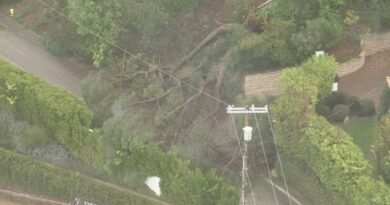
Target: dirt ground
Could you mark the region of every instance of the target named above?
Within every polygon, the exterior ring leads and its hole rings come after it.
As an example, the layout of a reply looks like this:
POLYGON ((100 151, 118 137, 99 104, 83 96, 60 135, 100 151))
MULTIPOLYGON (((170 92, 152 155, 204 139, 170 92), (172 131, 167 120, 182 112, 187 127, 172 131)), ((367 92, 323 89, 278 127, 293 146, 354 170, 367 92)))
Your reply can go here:
POLYGON ((365 97, 370 99, 374 101, 377 106, 380 99, 380 95, 382 90, 386 84, 385 76, 390 76, 390 48, 389 50, 382 52, 376 54, 371 56, 366 57, 365 66, 364 64, 363 68, 351 74, 341 78, 339 84, 340 90, 352 95, 360 97, 365 97))
POLYGON ((346 40, 342 40, 339 45, 332 49, 327 52, 334 57, 338 62, 344 62, 354 57, 359 54, 361 50, 360 45, 359 43, 346 40))
POLYGON ((2 198, 0 198, 0 205, 23 205, 21 204, 20 204, 8 201, 2 198))

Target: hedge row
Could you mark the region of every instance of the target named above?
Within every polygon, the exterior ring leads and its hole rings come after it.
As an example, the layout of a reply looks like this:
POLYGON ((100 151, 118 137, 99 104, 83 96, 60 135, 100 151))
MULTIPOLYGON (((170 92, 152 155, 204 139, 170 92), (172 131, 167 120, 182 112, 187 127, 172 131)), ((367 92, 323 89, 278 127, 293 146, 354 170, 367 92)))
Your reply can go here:
POLYGON ((86 176, 73 171, 63 169, 25 156, 11 151, 0 148, 0 186, 3 188, 11 188, 38 195, 42 195, 66 202, 74 201, 76 197, 80 199, 100 205, 106 204, 125 205, 147 205, 168 204, 152 198, 133 192, 110 186, 105 183, 86 176))
MULTIPOLYGON (((299 192, 304 198, 308 200, 309 204, 322 205, 332 205, 341 204, 345 205, 348 204, 346 200, 334 193, 333 193, 326 189, 325 185, 322 183, 310 167, 308 167, 306 163, 293 157, 286 155, 282 155, 284 173, 288 184, 294 187, 299 187, 299 192)), ((277 163, 277 171, 281 173, 281 167, 277 163)))
POLYGON ((90 144, 92 139, 88 138, 88 129, 90 125, 92 117, 92 113, 87 107, 84 102, 71 95, 67 92, 59 88, 54 87, 30 74, 4 61, 0 60, 0 106, 8 106, 20 113, 23 119, 35 125, 45 128, 48 134, 54 137, 75 155, 84 159, 88 158, 89 154, 85 150, 86 145, 90 144))
POLYGON ((311 59, 300 67, 286 70, 282 74, 284 93, 271 108, 275 121, 276 137, 278 145, 289 155, 304 162, 315 174, 327 190, 343 197, 352 204, 357 205, 366 204, 377 205, 390 204, 390 190, 383 181, 378 181, 372 178, 372 168, 357 145, 353 143, 352 137, 328 122, 325 118, 318 116, 315 112, 315 105, 320 97, 326 96, 330 91, 330 89, 324 89, 332 83, 332 79, 335 74, 334 60, 327 57, 325 58, 317 58, 311 59), (306 65, 310 65, 313 69, 308 69, 306 65))
POLYGON ((144 179, 148 176, 157 176, 161 177, 161 184, 162 196, 178 205, 235 205, 239 203, 239 193, 237 189, 226 182, 212 170, 206 173, 203 172, 199 169, 191 169, 189 161, 184 161, 177 157, 177 153, 174 151, 170 151, 165 153, 149 145, 139 144, 132 148, 126 162, 129 162, 123 168, 129 172, 134 173, 141 173, 137 176, 144 179))

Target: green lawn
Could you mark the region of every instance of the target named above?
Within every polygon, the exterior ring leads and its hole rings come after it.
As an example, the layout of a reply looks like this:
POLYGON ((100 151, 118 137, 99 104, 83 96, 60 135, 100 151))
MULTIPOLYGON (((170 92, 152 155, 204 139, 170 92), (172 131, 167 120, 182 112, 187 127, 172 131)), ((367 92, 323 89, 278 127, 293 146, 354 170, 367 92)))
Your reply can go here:
POLYGON ((371 151, 370 150, 375 141, 377 129, 377 120, 375 116, 371 116, 373 117, 366 117, 353 120, 352 121, 342 125, 342 127, 349 135, 353 137, 354 142, 360 147, 368 160, 374 165, 374 157, 371 151))

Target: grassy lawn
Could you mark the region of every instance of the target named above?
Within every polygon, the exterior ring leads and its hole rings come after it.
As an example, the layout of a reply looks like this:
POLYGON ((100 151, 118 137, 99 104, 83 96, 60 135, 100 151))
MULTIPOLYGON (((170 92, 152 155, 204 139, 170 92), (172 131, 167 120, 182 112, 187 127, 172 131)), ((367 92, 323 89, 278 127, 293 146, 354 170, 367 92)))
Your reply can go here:
POLYGON ((374 165, 374 157, 371 151, 370 150, 375 141, 377 129, 377 121, 375 116, 371 116, 373 117, 366 117, 353 120, 347 123, 342 125, 342 127, 349 135, 353 137, 354 142, 360 147, 368 160, 374 165))

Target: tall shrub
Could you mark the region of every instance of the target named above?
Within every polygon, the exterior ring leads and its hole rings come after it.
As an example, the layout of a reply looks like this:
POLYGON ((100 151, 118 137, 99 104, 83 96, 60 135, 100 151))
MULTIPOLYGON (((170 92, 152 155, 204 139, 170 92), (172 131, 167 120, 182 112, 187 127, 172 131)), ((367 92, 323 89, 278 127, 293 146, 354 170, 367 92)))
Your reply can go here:
POLYGON ((327 91, 325 88, 333 82, 333 78, 335 74, 335 68, 330 69, 329 66, 335 65, 334 60, 328 58, 321 64, 316 64, 312 59, 308 62, 314 62, 310 65, 317 75, 310 72, 297 71, 299 69, 304 70, 307 63, 297 68, 289 69, 283 72, 284 93, 271 108, 275 121, 275 129, 277 144, 292 157, 296 158, 306 163, 328 190, 336 194, 341 196, 354 205, 368 204, 375 205, 390 204, 390 189, 381 181, 377 181, 371 177, 373 169, 364 156, 360 149, 354 143, 351 137, 343 131, 330 124, 325 118, 318 116, 313 108, 317 100, 318 96, 323 96, 327 91), (302 75, 292 75, 292 73, 298 73, 302 75), (305 100, 302 96, 306 96, 305 100))
POLYGON ((0 96, 5 94, 6 98, 0 98, 0 104, 8 104, 20 114, 24 119, 32 124, 37 125, 46 129, 48 135, 53 136, 75 155, 86 160, 92 157, 93 153, 89 153, 87 148, 94 140, 89 137, 88 130, 92 117, 92 113, 87 107, 83 101, 73 96, 66 91, 56 87, 52 86, 28 73, 23 71, 16 67, 11 65, 4 61, 0 60, 0 96), (9 85, 13 85, 12 92, 9 92, 9 85), (11 103, 5 99, 13 99, 11 103))

